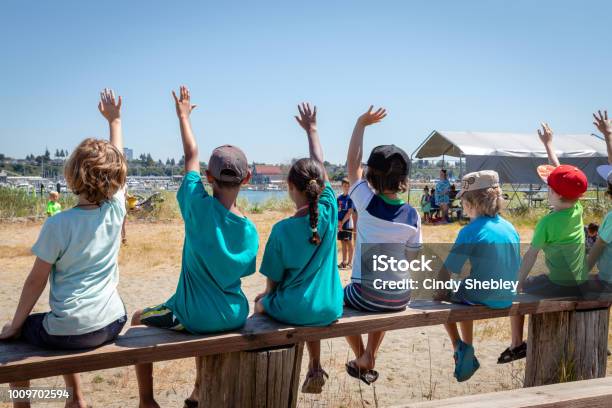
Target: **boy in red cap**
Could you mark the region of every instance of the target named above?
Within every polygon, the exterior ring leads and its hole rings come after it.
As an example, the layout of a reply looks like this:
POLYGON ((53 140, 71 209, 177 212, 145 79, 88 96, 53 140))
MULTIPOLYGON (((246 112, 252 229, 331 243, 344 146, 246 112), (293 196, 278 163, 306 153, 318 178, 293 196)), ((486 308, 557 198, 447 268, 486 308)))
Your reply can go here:
MULTIPOLYGON (((553 131, 545 122, 538 134, 547 152, 550 165, 538 166, 538 174, 548 185, 548 197, 552 211, 537 223, 530 247, 523 257, 520 269, 518 290, 545 296, 579 296, 582 284, 587 281, 588 273, 586 266, 585 241, 583 219, 583 208, 578 199, 587 191, 587 178, 581 170, 573 166, 560 164, 552 145, 553 131), (534 265, 541 249, 544 253, 546 265, 549 273, 527 278, 534 265)), ((512 344, 499 356, 498 363, 505 363, 526 357, 527 346, 523 339, 524 316, 511 316, 512 344)))

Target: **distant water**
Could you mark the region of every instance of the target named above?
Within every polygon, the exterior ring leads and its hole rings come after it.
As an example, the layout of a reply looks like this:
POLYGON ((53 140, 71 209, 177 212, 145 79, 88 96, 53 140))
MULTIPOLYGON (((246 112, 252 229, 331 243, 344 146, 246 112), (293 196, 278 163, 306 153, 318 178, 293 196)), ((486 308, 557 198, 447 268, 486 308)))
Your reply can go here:
POLYGON ((271 199, 276 199, 281 200, 289 197, 287 191, 279 191, 267 190, 263 191, 251 190, 241 190, 239 194, 238 198, 244 198, 248 200, 252 204, 261 204, 271 199))
MULTIPOLYGON (((288 194, 286 190, 285 191, 263 190, 250 190, 242 189, 239 194, 239 199, 243 198, 247 200, 252 204, 261 204, 271 199, 275 199, 282 200, 288 198, 288 194)), ((414 194, 422 192, 422 189, 411 189, 410 191, 414 194)), ((341 192, 336 191, 337 196, 341 192)), ((419 198, 415 196, 415 198, 419 198)))

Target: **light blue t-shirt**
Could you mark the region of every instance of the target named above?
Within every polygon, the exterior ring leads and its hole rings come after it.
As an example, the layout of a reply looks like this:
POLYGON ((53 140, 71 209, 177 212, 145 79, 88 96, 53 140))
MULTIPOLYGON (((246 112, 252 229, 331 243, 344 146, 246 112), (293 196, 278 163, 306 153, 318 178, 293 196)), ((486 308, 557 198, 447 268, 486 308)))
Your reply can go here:
POLYGON ((600 238, 607 244, 597 263, 599 274, 599 278, 609 283, 612 283, 612 210, 606 216, 598 233, 600 238))
POLYGON ((241 288, 241 278, 254 273, 258 244, 258 236, 254 225, 248 218, 239 216, 231 212, 205 190, 198 172, 192 171, 186 174, 177 194, 177 198, 185 226, 185 234, 180 277, 175 293, 165 304, 187 330, 193 333, 207 333, 231 330, 243 326, 249 313, 249 304, 241 288))
POLYGON ((117 260, 121 241, 121 228, 126 213, 125 204, 125 192, 122 188, 112 199, 95 209, 72 208, 48 218, 44 224, 32 251, 37 257, 53 265, 49 279, 50 287, 49 302, 51 310, 45 317, 43 324, 46 331, 52 335, 78 335, 93 332, 106 326, 122 317, 127 313, 117 290, 119 275, 117 260))
POLYGON ((449 196, 451 185, 448 179, 444 179, 440 180, 436 183, 435 192, 435 201, 437 205, 445 203, 446 205, 451 201, 449 196))
POLYGON ((505 289, 482 289, 478 288, 466 289, 465 283, 467 279, 482 281, 517 281, 521 261, 520 254, 520 238, 512 224, 497 214, 495 217, 481 216, 474 219, 460 231, 456 240, 445 263, 446 268, 452 273, 456 274, 460 273, 466 261, 470 260, 471 270, 469 276, 464 280, 458 297, 472 303, 483 304, 492 308, 503 308, 510 307, 515 294, 511 288, 505 289))
POLYGON ((320 197, 318 207, 319 211, 318 230, 321 240, 320 245, 313 245, 308 241, 312 234, 308 216, 286 218, 274 225, 267 243, 261 266, 260 272, 278 284, 273 292, 265 296, 262 300, 266 313, 275 319, 290 324, 309 326, 322 326, 329 325, 340 317, 343 311, 343 291, 337 265, 336 233, 338 226, 338 210, 336 198, 331 186, 328 182, 320 197))

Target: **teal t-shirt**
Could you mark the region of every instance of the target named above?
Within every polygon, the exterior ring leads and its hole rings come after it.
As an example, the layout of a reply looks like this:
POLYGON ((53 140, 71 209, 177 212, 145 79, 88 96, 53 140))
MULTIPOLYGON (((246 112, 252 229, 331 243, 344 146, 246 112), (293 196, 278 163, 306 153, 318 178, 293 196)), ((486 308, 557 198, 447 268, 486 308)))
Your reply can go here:
POLYGON ((50 288, 49 299, 50 311, 45 317, 43 325, 48 334, 62 336, 79 335, 96 331, 125 316, 126 312, 122 301, 117 291, 119 272, 117 261, 121 240, 121 228, 126 213, 124 201, 125 193, 123 189, 110 200, 102 203, 101 207, 94 209, 72 208, 48 218, 44 224, 32 251, 37 257, 53 266, 49 278, 50 288))
POLYGON ((263 298, 262 302, 267 313, 277 320, 290 324, 309 326, 322 326, 329 325, 340 317, 343 311, 343 291, 337 265, 336 233, 338 226, 338 211, 336 198, 330 184, 326 182, 326 186, 320 197, 318 206, 319 212, 318 229, 321 239, 320 245, 313 245, 308 241, 312 234, 308 216, 286 218, 274 225, 267 243, 261 266, 260 272, 278 284, 275 290, 263 298))
POLYGON ((612 210, 606 216, 599 230, 599 238, 603 240, 606 244, 606 246, 597 263, 600 279, 612 284, 612 210))
POLYGON ((248 218, 239 216, 229 211, 215 198, 206 192, 198 172, 192 171, 185 175, 177 195, 178 202, 185 226, 185 236, 182 257, 182 266, 178 284, 175 293, 165 304, 187 330, 193 333, 207 333, 231 330, 243 326, 249 313, 249 305, 246 297, 241 288, 241 278, 254 273, 256 256, 258 249, 258 236, 254 225, 248 218))
POLYGON ((492 282, 501 280, 506 282, 517 281, 521 261, 520 252, 520 237, 512 224, 497 214, 495 217, 481 216, 474 219, 460 231, 456 240, 445 263, 446 268, 454 274, 460 274, 464 263, 469 260, 471 268, 469 276, 464 280, 458 297, 472 303, 482 304, 492 308, 503 308, 510 307, 515 294, 510 287, 504 288, 485 288, 472 284, 475 280, 482 282, 487 281, 492 282), (471 279, 470 288, 466 284, 466 279, 471 279))

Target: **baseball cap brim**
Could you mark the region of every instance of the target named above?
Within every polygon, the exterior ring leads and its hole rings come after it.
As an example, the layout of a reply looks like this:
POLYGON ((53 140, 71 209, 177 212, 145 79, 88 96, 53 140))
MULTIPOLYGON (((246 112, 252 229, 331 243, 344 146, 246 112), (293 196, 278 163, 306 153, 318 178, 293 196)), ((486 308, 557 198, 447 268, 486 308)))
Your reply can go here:
POLYGON ((600 176, 605 180, 610 183, 612 183, 612 165, 602 165, 597 167, 597 171, 600 176))
POLYGON ((537 167, 537 172, 539 177, 546 183, 548 183, 548 178, 553 171, 554 171, 556 167, 551 165, 541 165, 537 167))

